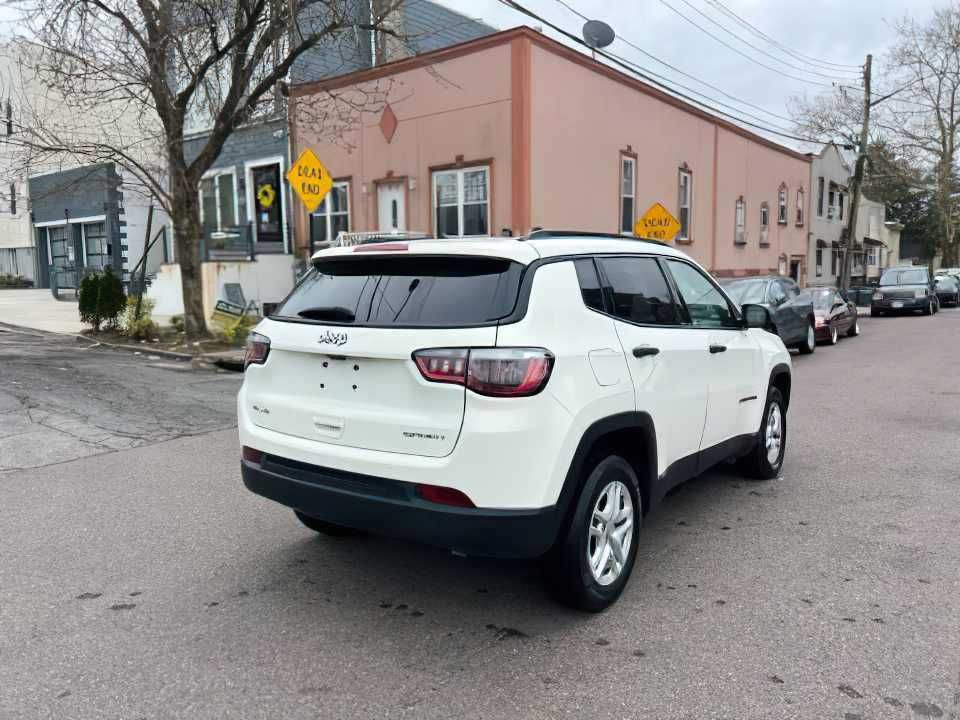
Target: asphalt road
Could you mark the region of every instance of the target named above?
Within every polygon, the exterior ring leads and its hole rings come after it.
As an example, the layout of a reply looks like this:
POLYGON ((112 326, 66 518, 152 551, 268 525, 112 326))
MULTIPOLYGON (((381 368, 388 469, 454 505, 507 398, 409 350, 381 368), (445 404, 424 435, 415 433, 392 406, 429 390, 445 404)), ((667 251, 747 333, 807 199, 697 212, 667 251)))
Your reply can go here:
MULTIPOLYGON (((796 359, 786 467, 782 480, 754 484, 723 470, 693 481, 671 496, 644 529, 633 581, 616 607, 595 617, 554 606, 539 587, 536 565, 459 558, 431 549, 375 538, 339 540, 318 537, 300 526, 289 511, 247 493, 240 483, 234 431, 214 431, 0 475, 0 719, 41 718, 696 718, 960 718, 960 509, 960 388, 955 367, 960 353, 960 311, 945 311, 934 317, 866 319, 862 336, 796 359)), ((219 379, 159 370, 152 411, 169 419, 167 404, 219 379)), ((7 348, 0 348, 0 389, 9 392, 7 348)), ((111 354, 98 356, 103 364, 134 362, 111 354)), ((228 405, 234 384, 217 387, 228 405)))

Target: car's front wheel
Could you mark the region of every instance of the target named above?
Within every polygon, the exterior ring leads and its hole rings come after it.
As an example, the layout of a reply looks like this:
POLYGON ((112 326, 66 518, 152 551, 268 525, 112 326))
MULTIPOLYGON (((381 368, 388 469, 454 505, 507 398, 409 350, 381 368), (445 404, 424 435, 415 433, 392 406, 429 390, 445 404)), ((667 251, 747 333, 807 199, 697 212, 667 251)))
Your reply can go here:
POLYGON ((815 330, 813 322, 809 322, 807 328, 806 338, 798 347, 800 354, 810 354, 814 352, 816 347, 816 341, 815 330))
POLYGON ((308 528, 318 533, 330 536, 341 537, 360 535, 363 534, 361 531, 317 519, 295 510, 296 517, 308 528))
POLYGON ((753 450, 742 459, 743 470, 748 476, 759 479, 771 479, 778 476, 782 468, 785 453, 787 433, 786 410, 782 394, 778 388, 770 386, 758 434, 758 440, 753 450))
POLYGON ((835 326, 831 326, 827 342, 828 345, 836 345, 838 341, 839 337, 839 329, 835 326))
POLYGON ((934 301, 930 300, 927 305, 924 309, 924 314, 930 316, 934 315, 936 311, 934 301))
POLYGON ((568 526, 547 559, 544 568, 548 585, 558 599, 571 607, 591 612, 599 612, 610 606, 621 594, 633 569, 637 548, 637 540, 642 518, 642 504, 637 477, 631 465, 621 456, 609 455, 588 465, 588 474, 568 526))
POLYGON ((848 337, 855 337, 860 334, 859 323, 858 318, 855 318, 853 323, 850 328, 847 334, 848 337))

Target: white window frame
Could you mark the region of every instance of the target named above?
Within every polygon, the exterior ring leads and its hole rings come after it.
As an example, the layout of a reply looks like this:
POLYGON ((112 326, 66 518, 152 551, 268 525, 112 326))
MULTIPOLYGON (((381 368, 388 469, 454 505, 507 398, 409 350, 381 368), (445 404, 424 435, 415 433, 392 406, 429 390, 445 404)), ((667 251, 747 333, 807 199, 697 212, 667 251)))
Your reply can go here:
POLYGON ((878 265, 877 248, 872 246, 868 246, 865 257, 866 257, 866 266, 878 265))
MULTIPOLYGON (((229 168, 217 168, 209 170, 202 176, 202 179, 208 179, 212 178, 214 181, 214 190, 216 198, 217 218, 216 231, 221 232, 225 229, 222 222, 219 198, 219 177, 227 175, 231 175, 233 179, 233 191, 234 213, 235 218, 238 224, 240 222, 238 186, 236 168, 232 166, 229 168)), ((198 196, 201 227, 204 221, 203 204, 203 191, 202 186, 198 188, 198 196)))
POLYGON ((783 186, 778 190, 778 224, 783 225, 788 224, 788 191, 787 187, 783 186))
POLYGON ((484 164, 460 168, 437 169, 431 170, 431 197, 432 223, 435 235, 439 237, 439 228, 437 222, 437 176, 443 174, 455 174, 457 179, 458 237, 482 237, 486 235, 464 235, 464 205, 486 205, 487 235, 491 234, 491 169, 489 164, 484 164), (486 181, 486 199, 483 203, 477 202, 464 202, 464 177, 466 173, 484 170, 486 181))
MULTIPOLYGON (((336 239, 332 234, 332 216, 346 216, 347 220, 347 228, 346 232, 352 232, 351 221, 350 217, 352 206, 352 199, 350 189, 350 182, 347 180, 340 181, 334 181, 331 190, 338 188, 345 188, 347 201, 345 211, 333 212, 331 209, 332 203, 326 201, 330 194, 329 192, 323 202, 325 211, 321 214, 319 206, 315 212, 310 213, 310 218, 323 218, 326 225, 326 233, 327 241, 332 244, 336 239)), ((311 221, 308 217, 308 236, 310 232, 309 223, 311 221)))
POLYGON ((760 207, 760 224, 762 230, 766 230, 769 226, 769 206, 767 202, 763 201, 760 207))
POLYGON ((289 242, 290 242, 287 226, 286 171, 284 156, 273 156, 244 162, 246 209, 247 220, 251 225, 251 229, 255 241, 257 240, 256 235, 255 200, 254 196, 255 190, 253 186, 253 169, 260 167, 278 163, 280 170, 280 182, 281 222, 284 247, 284 253, 289 254, 290 250, 289 242))
POLYGON ((693 192, 692 171, 682 168, 678 172, 678 218, 679 220, 683 207, 687 209, 688 226, 686 236, 682 235, 682 227, 678 234, 678 240, 689 241, 692 235, 692 228, 693 218, 692 214, 693 200, 693 192), (684 179, 686 188, 686 203, 681 202, 681 188, 684 184, 684 179))
POLYGON ((805 203, 805 192, 802 187, 797 189, 796 226, 803 226, 805 221, 804 213, 805 203))
POLYGON ((618 221, 620 234, 633 236, 633 223, 635 223, 637 210, 636 199, 636 192, 637 180, 636 171, 637 165, 636 158, 627 154, 621 153, 620 157, 619 194, 619 216, 618 221), (623 209, 624 201, 629 198, 632 202, 632 208, 631 228, 623 229, 623 209), (631 167, 631 194, 624 193, 623 183, 624 179, 624 169, 628 163, 631 167))

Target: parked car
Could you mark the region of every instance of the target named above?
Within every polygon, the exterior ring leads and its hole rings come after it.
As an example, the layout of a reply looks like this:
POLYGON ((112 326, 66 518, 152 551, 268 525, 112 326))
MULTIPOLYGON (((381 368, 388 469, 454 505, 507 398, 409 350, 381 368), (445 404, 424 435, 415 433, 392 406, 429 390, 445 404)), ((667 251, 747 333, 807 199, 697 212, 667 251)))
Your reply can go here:
POLYGON ((871 316, 880 316, 891 312, 912 311, 920 310, 928 316, 938 312, 939 306, 928 268, 920 266, 901 266, 887 269, 882 273, 878 287, 871 298, 871 316))
POLYGON ((797 347, 802 354, 813 353, 816 347, 815 316, 812 299, 808 293, 802 292, 796 282, 790 278, 777 276, 766 276, 725 280, 722 284, 730 296, 740 304, 760 304, 767 308, 772 315, 777 332, 787 347, 797 347))
POLYGON ((937 275, 935 278, 934 290, 937 300, 941 306, 950 306, 955 307, 960 305, 960 283, 955 276, 948 275, 937 275))
POLYGON ((835 287, 817 287, 806 290, 812 298, 815 317, 816 340, 832 345, 836 344, 840 336, 857 336, 860 332, 856 306, 853 302, 846 300, 835 287))
POLYGON ((365 531, 441 546, 463 554, 508 557, 542 557, 550 587, 571 606, 597 612, 617 600, 633 569, 642 521, 671 488, 720 461, 738 458, 745 472, 757 478, 777 477, 783 464, 791 386, 791 360, 764 305, 737 306, 699 265, 678 250, 653 242, 538 232, 527 238, 451 239, 331 248, 313 255, 313 268, 277 310, 250 334, 237 409, 243 481, 250 490, 292 508, 305 527, 333 536, 365 531))

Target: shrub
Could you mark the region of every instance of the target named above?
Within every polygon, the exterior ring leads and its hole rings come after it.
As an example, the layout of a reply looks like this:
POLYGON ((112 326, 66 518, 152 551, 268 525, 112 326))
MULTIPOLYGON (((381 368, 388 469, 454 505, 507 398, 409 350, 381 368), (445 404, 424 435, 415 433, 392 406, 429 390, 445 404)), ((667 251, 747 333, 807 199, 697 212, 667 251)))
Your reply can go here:
POLYGON ((127 299, 123 325, 123 331, 126 336, 133 339, 144 339, 155 333, 156 327, 152 319, 152 311, 155 305, 155 301, 144 297, 141 301, 140 316, 136 317, 138 298, 130 295, 127 299))
POLYGON ((171 326, 179 333, 185 332, 185 323, 183 315, 175 315, 171 317, 170 322, 171 326))
POLYGON ((232 344, 240 344, 246 341, 246 338, 255 323, 254 319, 245 315, 235 318, 231 318, 223 323, 219 336, 224 342, 232 344))
POLYGON ((105 324, 115 328, 119 318, 125 307, 125 296, 121 280, 114 274, 112 268, 108 267, 101 273, 92 273, 85 275, 80 284, 79 293, 79 313, 82 321, 91 325, 96 332, 105 324))

